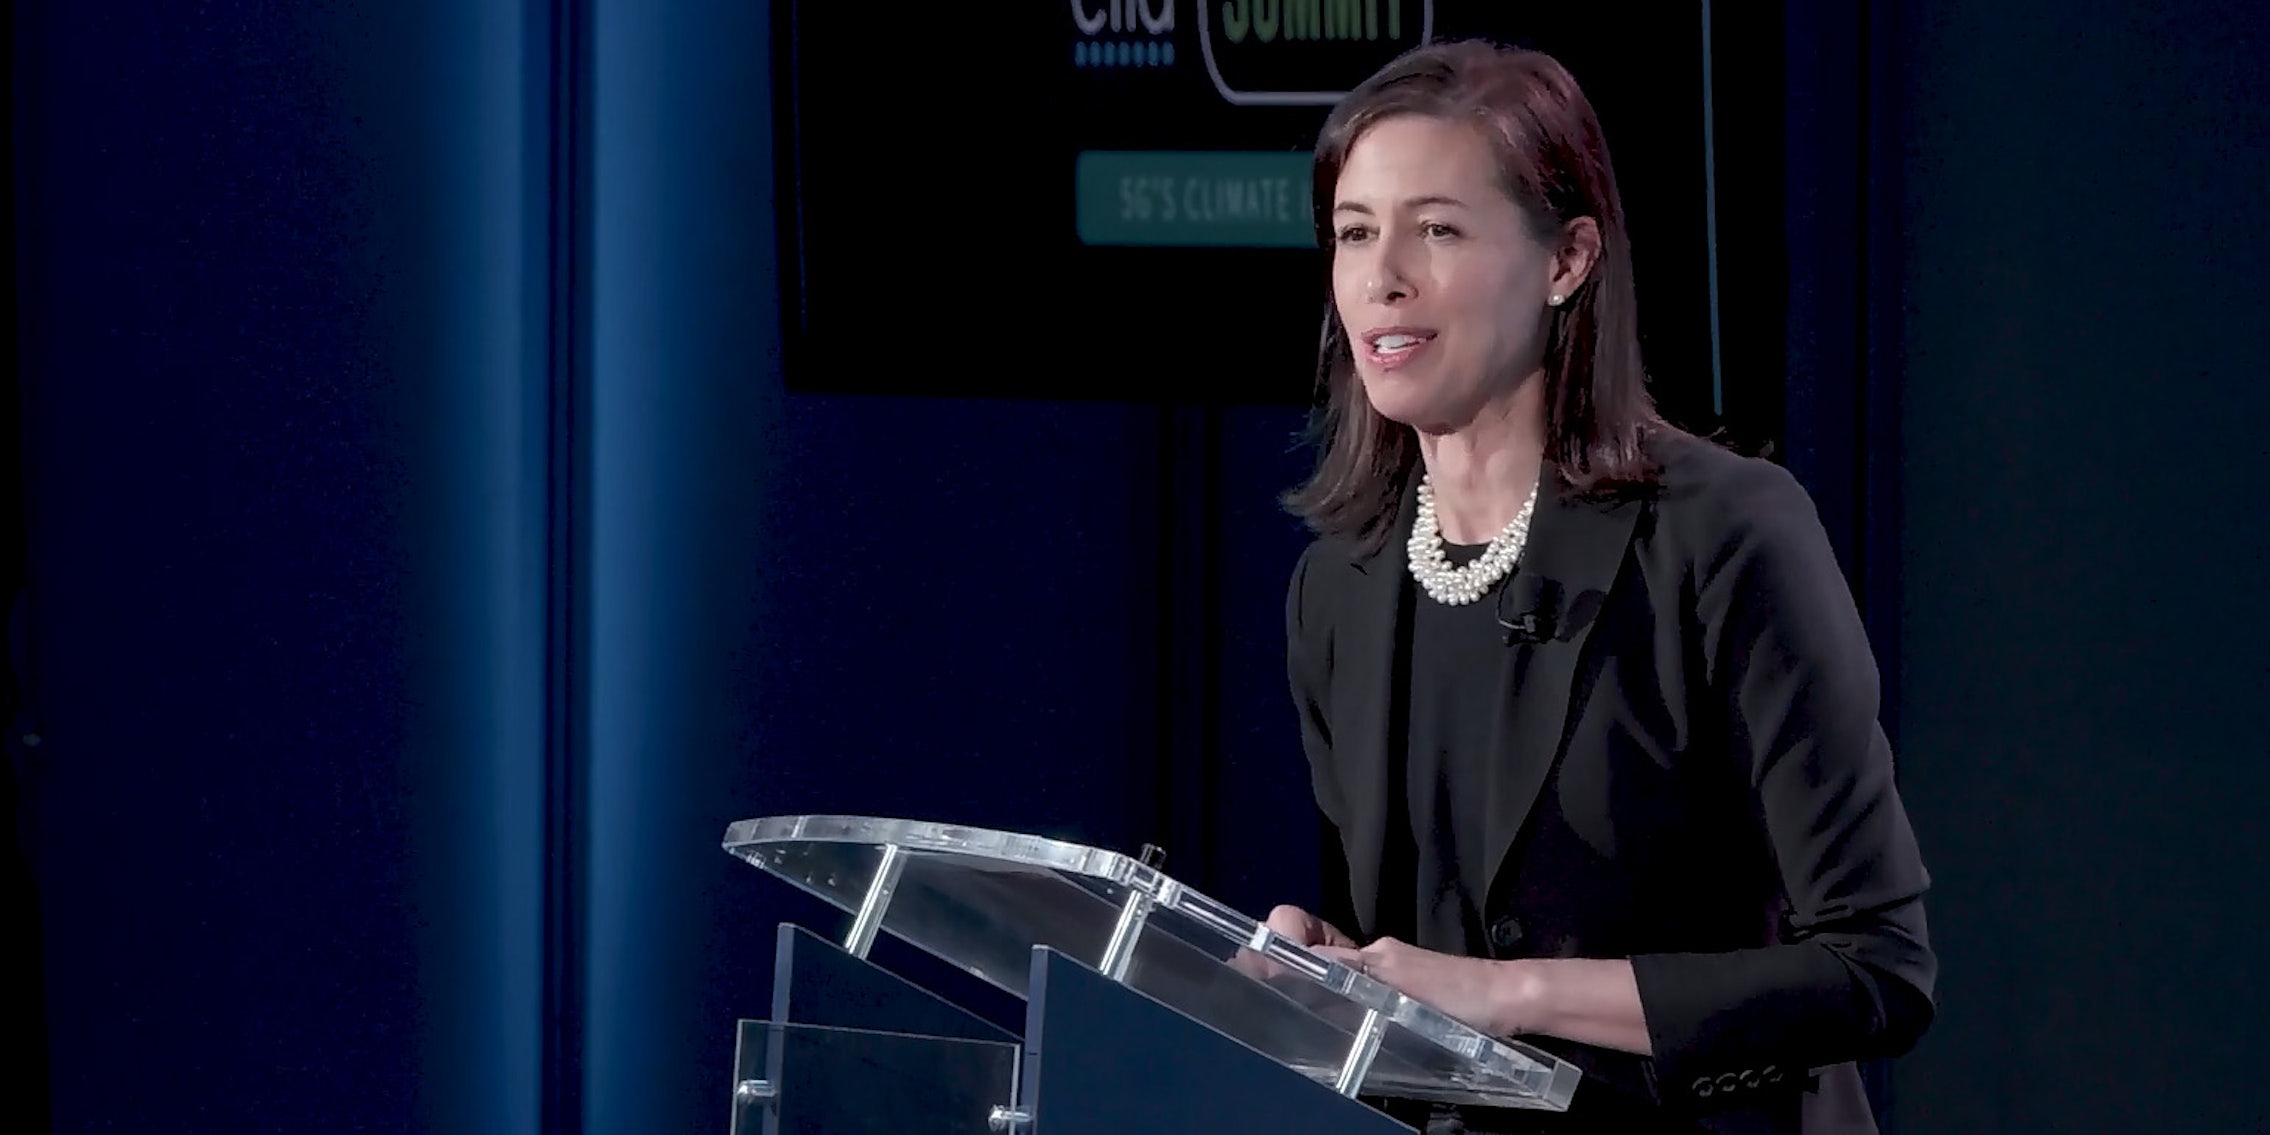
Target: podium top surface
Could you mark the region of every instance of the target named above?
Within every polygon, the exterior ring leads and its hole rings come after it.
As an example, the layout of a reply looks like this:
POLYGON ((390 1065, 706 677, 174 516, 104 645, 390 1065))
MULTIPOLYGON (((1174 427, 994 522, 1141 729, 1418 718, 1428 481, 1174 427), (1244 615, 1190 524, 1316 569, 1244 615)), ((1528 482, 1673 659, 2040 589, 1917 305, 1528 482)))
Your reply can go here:
POLYGON ((813 815, 758 818, 732 823, 724 836, 724 850, 854 915, 851 937, 878 931, 899 938, 1010 993, 1024 996, 1034 947, 1046 946, 1073 957, 1327 1085, 1340 1081, 1373 1020, 1379 1045, 1366 1070, 1359 1064, 1362 1094, 1546 1110, 1565 1110, 1580 1074, 1574 1065, 1517 1041, 1495 1038, 1358 972, 1313 954, 1248 917, 1127 855, 1030 835, 938 823, 870 817, 813 815))

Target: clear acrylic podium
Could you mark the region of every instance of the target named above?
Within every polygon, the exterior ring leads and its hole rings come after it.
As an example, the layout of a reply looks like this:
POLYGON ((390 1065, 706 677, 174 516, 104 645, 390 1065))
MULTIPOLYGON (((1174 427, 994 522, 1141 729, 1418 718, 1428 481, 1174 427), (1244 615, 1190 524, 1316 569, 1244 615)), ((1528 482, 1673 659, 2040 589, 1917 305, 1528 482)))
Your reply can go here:
POLYGON ((732 1135, 857 1135, 864 1132, 1022 1132, 1028 1135, 1300 1131, 1308 1135, 1410 1131, 1356 1097, 1391 1097, 1527 1109, 1565 1110, 1579 1078, 1578 1068, 1538 1049, 1491 1037, 1346 967, 1322 959, 1139 860, 1108 851, 1026 835, 933 823, 850 816, 787 816, 736 821, 724 834, 725 850, 845 911, 849 927, 834 941, 787 924, 780 928, 771 1019, 741 1022, 736 1049, 732 1135), (888 934, 1025 1000, 1025 1034, 1016 1036, 865 960, 877 934, 888 934))

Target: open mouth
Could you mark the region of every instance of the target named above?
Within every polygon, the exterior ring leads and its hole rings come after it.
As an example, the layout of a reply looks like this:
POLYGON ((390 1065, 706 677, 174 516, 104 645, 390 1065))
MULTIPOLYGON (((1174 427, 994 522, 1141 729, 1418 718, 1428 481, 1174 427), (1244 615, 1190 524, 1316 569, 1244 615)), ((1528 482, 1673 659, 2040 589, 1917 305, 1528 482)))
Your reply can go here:
POLYGON ((1392 368, 1407 362, 1432 342, 1435 337, 1434 332, 1416 329, 1399 329, 1369 333, 1361 339, 1368 361, 1384 368, 1392 368))

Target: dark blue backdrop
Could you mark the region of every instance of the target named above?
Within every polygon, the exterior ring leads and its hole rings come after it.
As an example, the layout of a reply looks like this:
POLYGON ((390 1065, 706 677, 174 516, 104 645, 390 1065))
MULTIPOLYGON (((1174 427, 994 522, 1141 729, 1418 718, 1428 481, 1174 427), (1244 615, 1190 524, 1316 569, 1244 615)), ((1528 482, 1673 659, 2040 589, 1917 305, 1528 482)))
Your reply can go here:
MULTIPOLYGON (((16 7, 15 128, 30 589, 26 718, 8 737, 39 896, 56 1127, 642 1132, 722 1126, 732 1019, 764 1008, 772 924, 821 913, 716 849, 729 819, 804 809, 899 814, 1043 830, 1116 847, 1163 841, 1180 871, 1249 909, 1309 894, 1311 819, 1280 678, 1280 583, 1300 540, 1271 497, 1300 473, 1293 410, 789 397, 776 367, 765 5, 719 0, 172 6, 87 0, 16 7)), ((2266 130, 2261 19, 2234 2, 2163 20, 2112 3, 1789 5, 1790 462, 1815 490, 1878 634, 1916 817, 1941 886, 1933 913, 1948 966, 1941 1024, 1895 1081, 1907 1130, 2236 1130, 2263 1123, 2270 1093, 2240 1065, 2269 1003, 2248 955, 2262 936, 2263 632, 2259 366, 2266 130)))
POLYGON ((733 1018, 765 1009, 772 923, 819 912, 717 849, 728 820, 804 809, 896 814, 1041 830, 1116 847, 1165 842, 1180 867, 1247 905, 1309 896, 1306 784, 1282 711, 1278 588, 1300 538, 1271 495, 1298 475, 1295 411, 785 397, 775 361, 766 14, 761 4, 489 3, 156 11, 136 4, 26 5, 17 15, 31 570, 29 747, 12 737, 41 897, 57 1127, 166 1122, 202 1129, 653 1130, 722 1122, 733 1018))
POLYGON ((1905 208, 1904 459, 1899 472, 1907 787, 1939 876, 1933 927, 1951 963, 1942 994, 1949 1023, 1904 1071, 1901 1096, 1918 1130, 2270 1131, 2270 1088, 2249 1051, 2270 1006, 2261 957, 2270 934, 2270 832, 2270 602, 2260 581, 2269 562, 2266 360, 2270 330, 2257 309, 2270 281, 2269 7, 2245 2, 2147 6, 2035 2, 1945 5, 1913 25, 1914 88, 1905 208))

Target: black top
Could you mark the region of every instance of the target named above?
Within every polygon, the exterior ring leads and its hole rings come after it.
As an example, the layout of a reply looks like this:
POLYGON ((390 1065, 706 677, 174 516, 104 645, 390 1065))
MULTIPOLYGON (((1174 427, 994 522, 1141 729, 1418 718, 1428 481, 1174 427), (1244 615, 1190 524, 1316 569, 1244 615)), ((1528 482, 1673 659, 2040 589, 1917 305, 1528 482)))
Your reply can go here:
MULTIPOLYGON (((1408 628, 1397 682, 1401 703, 1395 713, 1411 834, 1412 872, 1410 941, 1427 950, 1477 957, 1490 956, 1481 915, 1492 865, 1487 863, 1488 801, 1497 793, 1503 760, 1492 729, 1511 656, 1495 603, 1506 584, 1503 579, 1477 601, 1457 607, 1441 603, 1414 586, 1408 590, 1413 608, 1401 624, 1408 628)), ((1455 567, 1478 559, 1487 546, 1445 544, 1446 555, 1455 567)))

